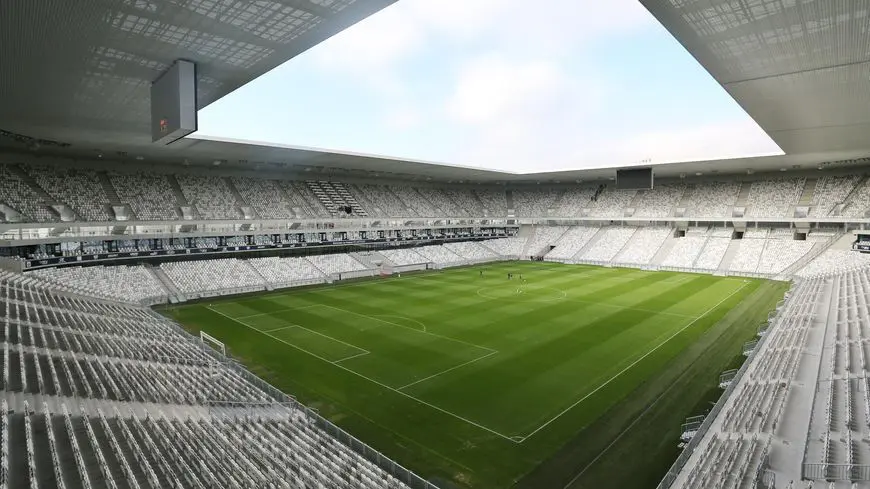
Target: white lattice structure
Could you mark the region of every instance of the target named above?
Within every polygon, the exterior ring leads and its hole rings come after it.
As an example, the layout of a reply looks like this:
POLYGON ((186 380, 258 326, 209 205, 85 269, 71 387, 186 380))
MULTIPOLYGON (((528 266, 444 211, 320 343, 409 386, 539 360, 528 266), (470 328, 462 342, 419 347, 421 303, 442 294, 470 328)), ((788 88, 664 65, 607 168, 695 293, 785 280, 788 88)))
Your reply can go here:
POLYGON ((150 271, 140 264, 136 266, 103 266, 48 268, 27 272, 28 276, 34 276, 63 288, 70 288, 76 291, 125 302, 150 304, 165 301, 169 293, 150 271))
POLYGON ((686 216, 697 217, 730 217, 734 206, 737 200, 741 186, 741 182, 711 182, 709 183, 698 183, 690 190, 691 194, 687 199, 686 204, 686 216))
POLYGON ((57 201, 69 205, 82 221, 109 221, 113 219, 107 211, 110 203, 100 182, 97 173, 93 170, 42 165, 25 165, 25 169, 41 188, 57 201))
POLYGON ((849 194, 860 180, 860 176, 856 175, 849 175, 847 176, 823 176, 817 181, 813 197, 809 215, 819 217, 828 217, 836 206, 843 203, 849 194))
POLYGON ((707 240, 706 236, 688 236, 676 238, 674 244, 661 264, 663 266, 671 267, 690 268, 701 253, 707 240))
POLYGON ((664 242, 672 232, 671 228, 657 227, 651 227, 647 228, 639 228, 634 234, 621 252, 613 258, 614 262, 619 263, 643 265, 649 264, 661 247, 664 242))
POLYGON ((610 227, 601 229, 600 235, 596 237, 596 241, 576 258, 580 260, 599 261, 611 261, 620 251, 626 244, 638 228, 628 227, 610 227))
POLYGON ((263 278, 244 260, 230 258, 226 259, 205 260, 164 263, 160 267, 180 291, 186 294, 205 294, 214 295, 228 291, 257 290, 262 290, 265 284, 263 278))
POLYGON ((392 185, 388 188, 404 203, 406 207, 412 210, 412 214, 421 217, 437 217, 442 216, 434 206, 413 187, 402 185, 392 185))
POLYGON ((332 216, 330 212, 310 189, 305 182, 293 180, 286 181, 282 179, 279 184, 293 203, 297 205, 307 217, 327 217, 332 216))
POLYGON ((138 220, 175 220, 180 218, 177 200, 166 176, 158 173, 118 173, 108 172, 110 181, 122 203, 128 204, 138 220))
POLYGON ((46 206, 44 201, 32 188, 5 165, 0 165, 0 202, 4 203, 18 212, 22 215, 22 220, 26 222, 50 222, 59 220, 46 206))
POLYGON ((747 198, 746 216, 759 217, 781 217, 793 215, 789 212, 789 208, 797 204, 805 185, 806 178, 784 178, 756 181, 751 184, 750 191, 747 198))
POLYGON ((236 199, 224 178, 210 175, 178 174, 176 178, 184 196, 188 203, 196 207, 202 219, 239 219, 244 217, 240 211, 240 203, 236 199))
POLYGON ((232 178, 232 182, 242 197, 254 210, 261 219, 286 219, 296 216, 293 210, 294 204, 288 198, 278 182, 273 180, 244 177, 232 178))
POLYGON ((449 188, 445 188, 444 192, 449 200, 453 203, 460 212, 459 217, 470 216, 482 216, 484 205, 472 192, 464 189, 449 188))
POLYGON ((655 217, 659 218, 671 216, 674 209, 682 198, 686 187, 682 184, 676 184, 666 184, 656 185, 654 189, 642 191, 634 204, 635 210, 634 217, 655 217))

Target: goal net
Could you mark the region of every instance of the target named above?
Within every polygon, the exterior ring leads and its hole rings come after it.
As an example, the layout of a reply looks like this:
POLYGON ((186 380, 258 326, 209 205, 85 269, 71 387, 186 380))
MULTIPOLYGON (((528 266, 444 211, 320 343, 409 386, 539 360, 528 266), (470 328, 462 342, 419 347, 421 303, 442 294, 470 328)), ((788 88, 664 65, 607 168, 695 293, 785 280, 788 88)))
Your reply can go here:
POLYGON ((379 272, 381 277, 388 277, 392 275, 394 273, 393 266, 385 263, 382 263, 379 272))

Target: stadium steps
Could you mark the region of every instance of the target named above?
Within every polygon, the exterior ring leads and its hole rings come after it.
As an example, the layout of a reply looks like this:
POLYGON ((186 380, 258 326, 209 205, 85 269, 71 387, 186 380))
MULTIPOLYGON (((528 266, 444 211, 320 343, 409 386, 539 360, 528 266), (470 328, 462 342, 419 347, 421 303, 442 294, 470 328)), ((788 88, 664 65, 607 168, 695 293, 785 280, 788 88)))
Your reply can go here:
POLYGON ((528 252, 531 245, 535 240, 535 237, 537 233, 537 226, 529 226, 530 230, 525 243, 523 247, 522 254, 521 256, 526 257, 530 256, 528 252))
POLYGON ((805 182, 804 188, 800 198, 797 204, 799 206, 807 206, 811 205, 815 191, 817 183, 819 179, 817 178, 807 178, 805 182))
POLYGON ((737 199, 734 205, 736 207, 745 207, 747 202, 750 191, 751 190, 752 182, 742 182, 740 191, 739 191, 737 199))
POLYGON ((347 187, 350 192, 361 206, 369 211, 369 216, 383 216, 385 215, 384 211, 374 204, 368 197, 365 192, 360 189, 356 184, 348 184, 347 187))
POLYGON ((505 192, 506 203, 507 209, 511 210, 512 209, 516 209, 514 202, 512 190, 508 189, 505 192))
POLYGON ((707 246, 711 241, 711 238, 708 236, 701 248, 698 254, 693 261, 691 265, 691 268, 695 268, 697 263, 697 262, 704 253, 705 250, 707 246))
POLYGON ((237 206, 241 212, 245 219, 255 219, 259 217, 255 210, 244 198, 235 186, 231 177, 222 177, 231 194, 234 198, 237 206))
MULTIPOLYGON (((859 193, 860 189, 869 184, 870 184, 870 176, 866 175, 862 175, 860 180, 858 182, 847 195, 843 200, 843 210, 850 207, 851 204, 853 204, 852 200, 855 194, 859 193)), ((860 202, 857 204, 867 206, 867 202, 860 202)))
POLYGON ((348 253, 349 255, 361 263, 367 268, 372 269, 376 269, 380 266, 376 264, 376 262, 385 263, 391 263, 385 256, 375 251, 370 251, 366 252, 354 252, 348 253))
POLYGON ((730 265, 737 253, 741 244, 742 240, 738 240, 732 239, 719 265, 718 270, 723 271, 730 269, 730 265))
POLYGON ((190 204, 187 200, 174 174, 166 175, 166 180, 168 181, 176 199, 176 209, 179 214, 187 218, 187 215, 182 208, 187 208, 193 211, 190 217, 195 219, 201 217, 196 207, 190 204))
POLYGON ((574 254, 571 258, 571 260, 576 260, 583 256, 586 252, 588 250, 594 246, 596 242, 604 236, 609 228, 608 226, 603 226, 591 237, 587 243, 574 254))
POLYGON ((146 269, 150 270, 153 274, 163 285, 169 293, 170 298, 170 302, 184 302, 187 300, 183 293, 178 289, 172 281, 159 266, 155 267, 150 264, 145 264, 146 269))
POLYGON ((103 189, 104 193, 109 201, 111 205, 120 206, 125 205, 121 200, 116 191, 109 178, 107 173, 103 171, 97 172, 98 179, 103 189))
POLYGON ((666 258, 669 254, 676 241, 672 233, 663 241, 656 253, 650 261, 650 265, 660 265, 666 258))

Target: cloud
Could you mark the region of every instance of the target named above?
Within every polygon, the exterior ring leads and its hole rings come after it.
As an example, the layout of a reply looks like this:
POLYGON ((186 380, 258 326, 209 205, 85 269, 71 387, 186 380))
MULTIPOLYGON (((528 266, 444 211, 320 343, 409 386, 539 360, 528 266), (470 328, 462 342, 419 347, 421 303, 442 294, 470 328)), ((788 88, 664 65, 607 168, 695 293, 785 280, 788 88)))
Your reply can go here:
POLYGON ((410 106, 403 106, 393 108, 387 111, 384 117, 384 125, 391 130, 398 131, 404 131, 419 127, 423 122, 423 115, 417 108, 410 106))

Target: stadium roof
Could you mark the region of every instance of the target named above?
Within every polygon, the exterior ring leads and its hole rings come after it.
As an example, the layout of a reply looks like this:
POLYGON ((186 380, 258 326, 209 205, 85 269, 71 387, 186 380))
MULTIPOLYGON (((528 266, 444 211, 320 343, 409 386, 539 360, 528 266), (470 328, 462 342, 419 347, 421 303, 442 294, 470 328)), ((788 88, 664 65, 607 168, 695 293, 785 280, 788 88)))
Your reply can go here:
POLYGON ((786 153, 816 153, 829 151, 866 150, 870 147, 870 5, 870 0, 787 0, 639 0, 711 74, 786 153))
MULTIPOLYGON (((397 1, 393 0, 264 0, 244 2, 229 0, 107 0, 45 1, 11 0, 0 3, 0 144, 0 148, 84 159, 98 158, 171 164, 210 165, 327 174, 365 174, 459 182, 556 181, 597 180, 612 177, 613 168, 520 174, 369 155, 200 137, 186 138, 165 147, 150 144, 149 86, 173 61, 180 58, 197 61, 199 78, 198 107, 203 107, 343 29, 397 1)), ((659 176, 789 170, 866 163, 870 152, 870 73, 870 0, 788 2, 780 0, 640 0, 732 95, 787 154, 775 156, 678 163, 655 166, 659 176)))
POLYGON ((391 4, 397 0, 38 0, 5 0, 0 3, 0 129, 41 139, 95 147, 150 145, 150 84, 178 58, 196 62, 198 75, 198 108, 204 107, 322 41, 391 4))

